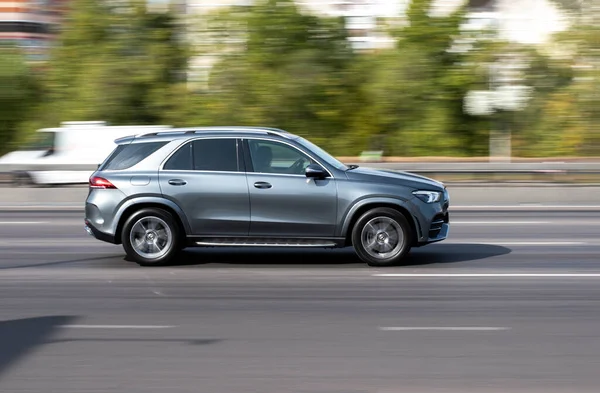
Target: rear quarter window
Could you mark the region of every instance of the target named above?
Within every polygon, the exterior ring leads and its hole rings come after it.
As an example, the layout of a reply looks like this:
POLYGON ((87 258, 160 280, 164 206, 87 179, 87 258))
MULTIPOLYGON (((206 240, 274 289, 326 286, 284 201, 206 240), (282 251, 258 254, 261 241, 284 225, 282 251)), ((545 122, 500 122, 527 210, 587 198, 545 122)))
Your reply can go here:
POLYGON ((123 145, 119 145, 108 158, 99 170, 124 170, 130 168, 143 160, 155 152, 168 142, 149 142, 147 143, 134 143, 123 145))

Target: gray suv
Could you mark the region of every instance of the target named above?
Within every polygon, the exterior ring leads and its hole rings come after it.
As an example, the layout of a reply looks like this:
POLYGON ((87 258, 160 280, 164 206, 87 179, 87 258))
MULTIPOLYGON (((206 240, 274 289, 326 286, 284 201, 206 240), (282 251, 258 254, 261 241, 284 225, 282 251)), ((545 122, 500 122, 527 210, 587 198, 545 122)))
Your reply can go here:
POLYGON ((129 258, 144 266, 168 264, 184 247, 249 246, 274 247, 318 247, 327 248, 353 246, 361 260, 373 266, 389 266, 400 262, 412 248, 443 240, 447 237, 449 229, 449 195, 443 184, 427 178, 403 172, 376 170, 345 165, 308 140, 278 129, 246 127, 215 127, 209 128, 176 129, 122 138, 115 141, 117 147, 90 178, 89 193, 85 206, 85 229, 99 240, 122 245, 129 258))

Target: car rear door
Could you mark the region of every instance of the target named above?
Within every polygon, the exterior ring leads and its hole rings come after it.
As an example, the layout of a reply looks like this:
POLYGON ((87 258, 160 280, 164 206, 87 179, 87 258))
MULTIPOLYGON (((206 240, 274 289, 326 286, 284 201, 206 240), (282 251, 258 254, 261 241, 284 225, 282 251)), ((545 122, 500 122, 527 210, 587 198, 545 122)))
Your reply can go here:
POLYGON ((245 172, 241 169, 239 140, 231 137, 203 137, 183 144, 165 162, 159 173, 161 189, 164 196, 174 202, 183 209, 192 229, 192 235, 211 236, 247 236, 249 231, 250 215, 249 193, 245 172))

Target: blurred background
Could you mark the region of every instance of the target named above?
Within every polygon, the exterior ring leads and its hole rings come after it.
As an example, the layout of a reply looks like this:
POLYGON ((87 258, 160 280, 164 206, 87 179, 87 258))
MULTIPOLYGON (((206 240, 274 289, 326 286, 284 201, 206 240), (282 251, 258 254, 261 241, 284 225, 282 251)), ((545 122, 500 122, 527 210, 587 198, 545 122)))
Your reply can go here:
POLYGON ((15 150, 46 149, 53 140, 35 131, 69 122, 100 121, 110 125, 166 125, 170 126, 251 125, 278 127, 308 138, 346 161, 432 161, 434 157, 457 161, 587 160, 600 155, 599 111, 595 110, 600 98, 600 35, 597 22, 600 17, 600 2, 593 0, 129 0, 0 0, 0 155, 15 150))
POLYGON ((596 393, 600 391, 600 265, 600 110, 600 0, 0 0, 0 195, 0 392, 232 393, 397 393, 401 392, 456 393, 596 393), (246 125, 281 128, 308 138, 345 162, 424 174, 446 182, 451 196, 451 235, 445 242, 413 250, 402 267, 368 270, 351 250, 188 249, 171 267, 146 269, 124 259, 122 247, 94 240, 82 229, 88 177, 113 148, 117 137, 178 126, 246 125), (38 186, 80 184, 72 188, 38 186))

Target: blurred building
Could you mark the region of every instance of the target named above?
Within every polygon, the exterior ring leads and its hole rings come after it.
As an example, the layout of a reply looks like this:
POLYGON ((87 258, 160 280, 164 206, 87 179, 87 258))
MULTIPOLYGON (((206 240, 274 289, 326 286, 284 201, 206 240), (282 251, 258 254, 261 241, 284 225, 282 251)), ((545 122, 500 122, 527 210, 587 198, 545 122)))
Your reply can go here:
POLYGON ((469 0, 469 27, 474 29, 484 27, 496 30, 499 38, 509 41, 527 44, 545 44, 554 33, 564 30, 568 25, 567 16, 557 7, 555 2, 548 0, 469 0))
MULTIPOLYGON (((468 9, 467 22, 464 27, 467 30, 480 31, 487 28, 495 37, 523 43, 539 44, 547 40, 551 34, 564 28, 564 17, 550 0, 435 0, 431 11, 433 15, 448 15, 466 2, 468 9)), ((299 7, 306 12, 318 15, 344 17, 349 38, 353 48, 359 51, 369 51, 392 47, 395 41, 383 32, 379 22, 383 20, 397 24, 405 22, 405 12, 411 0, 295 0, 299 7)), ((255 0, 177 0, 186 4, 180 7, 188 16, 201 15, 223 7, 236 6, 251 6, 255 0)), ((207 54, 194 58, 191 62, 190 79, 201 84, 208 80, 208 74, 218 54, 207 54)), ((196 42, 207 43, 204 38, 195 39, 190 35, 192 44, 196 42)), ((149 0, 153 1, 169 1, 167 0, 149 0)))
MULTIPOLYGON (((306 12, 324 16, 346 17, 346 24, 353 47, 358 50, 367 50, 392 46, 393 42, 387 37, 379 32, 377 28, 377 18, 393 18, 399 16, 400 4, 403 0, 296 0, 297 5, 306 12)), ((249 6, 253 4, 254 0, 187 0, 187 13, 191 15, 207 13, 221 7, 234 6, 249 6)))
MULTIPOLYGON (((501 37, 513 41, 529 43, 540 43, 545 41, 551 33, 564 29, 566 25, 564 17, 551 0, 435 0, 432 12, 436 14, 446 14, 454 10, 466 1, 470 10, 468 28, 476 29, 483 26, 497 29, 501 37)), ((46 59, 56 28, 60 23, 70 0, 0 0, 0 41, 13 42, 24 49, 31 61, 42 61, 46 59)), ((393 41, 378 29, 378 19, 401 20, 411 0, 296 0, 297 4, 308 12, 326 16, 345 16, 350 41, 356 50, 366 51, 393 46, 393 41)), ((178 13, 185 15, 198 15, 223 7, 252 5, 255 0, 147 0, 150 7, 159 9, 175 5, 178 13)))
POLYGON ((56 28, 60 23, 62 17, 65 13, 68 0, 0 0, 0 41, 6 43, 12 43, 22 48, 31 62, 47 60, 49 50, 56 28))

